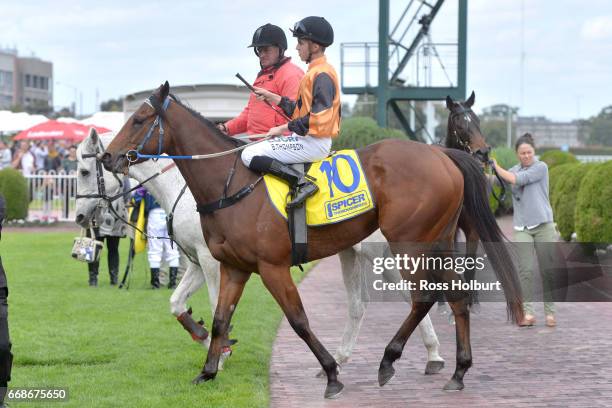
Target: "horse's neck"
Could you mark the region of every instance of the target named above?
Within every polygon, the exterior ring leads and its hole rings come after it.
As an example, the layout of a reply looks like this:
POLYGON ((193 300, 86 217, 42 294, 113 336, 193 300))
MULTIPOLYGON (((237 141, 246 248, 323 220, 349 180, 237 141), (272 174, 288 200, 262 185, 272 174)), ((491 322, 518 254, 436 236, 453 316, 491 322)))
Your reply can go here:
MULTIPOLYGON (((167 213, 171 211, 173 205, 180 191, 184 184, 184 181, 178 182, 180 179, 176 173, 177 169, 170 169, 170 170, 148 181, 144 187, 154 196, 161 206, 167 213)), ((151 166, 143 164, 134 166, 130 169, 130 175, 140 182, 142 182, 161 170, 163 166, 151 166)))

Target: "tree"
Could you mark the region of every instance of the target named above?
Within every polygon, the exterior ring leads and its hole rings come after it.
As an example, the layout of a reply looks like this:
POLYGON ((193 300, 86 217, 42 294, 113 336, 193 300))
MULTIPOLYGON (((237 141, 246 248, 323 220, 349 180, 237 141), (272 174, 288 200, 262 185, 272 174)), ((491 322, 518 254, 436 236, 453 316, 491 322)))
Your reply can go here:
POLYGON ((590 134, 588 137, 588 144, 595 145, 612 146, 612 105, 604 107, 598 115, 590 119, 590 134))
MULTIPOLYGON (((425 101, 416 101, 399 100, 395 103, 408 121, 412 110, 414 110, 415 116, 414 131, 421 140, 427 140, 430 138, 420 132, 425 132, 426 121, 425 108, 425 101)), ((350 116, 363 118, 367 117, 377 120, 377 96, 370 94, 360 94, 355 102, 350 116)), ((405 130, 402 124, 391 108, 388 109, 387 124, 388 128, 398 130, 405 133, 405 130)), ((436 114, 438 117, 438 105, 436 105, 436 114)), ((435 137, 437 134, 437 130, 435 135, 431 135, 435 137)))
POLYGON ((369 117, 376 120, 377 98, 375 95, 369 94, 359 94, 353 108, 350 116, 359 117, 369 117))
POLYGON ((507 140, 507 126, 505 120, 491 119, 482 119, 480 127, 481 132, 488 144, 494 147, 501 147, 506 146, 507 140))
POLYGON ((103 111, 116 111, 120 112, 123 111, 123 100, 122 98, 119 98, 115 99, 111 99, 100 104, 100 110, 103 111))
POLYGON ((444 104, 435 104, 435 113, 438 120, 438 124, 435 129, 435 140, 443 144, 447 136, 448 119, 449 115, 449 111, 444 104))
POLYGON ((31 114, 44 114, 46 115, 52 112, 52 108, 46 100, 34 99, 30 104, 25 107, 25 111, 31 114))
POLYGON ((69 117, 73 116, 73 114, 72 110, 68 107, 64 107, 59 110, 52 113, 49 117, 55 119, 59 118, 60 117, 69 117))
POLYGON ((343 102, 341 105, 341 112, 342 118, 348 118, 352 116, 352 110, 350 104, 347 102, 343 102))
POLYGON ((481 132, 485 138, 488 144, 494 147, 506 146, 507 142, 507 128, 508 112, 510 109, 511 115, 511 125, 512 129, 515 129, 515 119, 519 109, 518 107, 514 107, 506 104, 496 104, 491 106, 483 108, 483 112, 480 116, 481 124, 481 132))
POLYGON ((393 138, 402 139, 406 139, 405 134, 397 129, 384 128, 380 128, 372 118, 368 117, 358 117, 354 116, 343 121, 341 128, 339 137, 335 138, 333 142, 333 149, 335 150, 360 148, 384 139, 393 138))

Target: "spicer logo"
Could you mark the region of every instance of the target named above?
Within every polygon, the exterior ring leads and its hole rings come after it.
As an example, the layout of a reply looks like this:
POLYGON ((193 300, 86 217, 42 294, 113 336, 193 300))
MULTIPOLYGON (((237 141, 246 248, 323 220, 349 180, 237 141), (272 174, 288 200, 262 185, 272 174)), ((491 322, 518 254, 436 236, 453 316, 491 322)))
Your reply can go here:
POLYGON ((326 208, 327 218, 330 219, 352 212, 358 209, 368 205, 368 200, 365 192, 361 191, 354 194, 350 196, 334 201, 326 203, 326 208))

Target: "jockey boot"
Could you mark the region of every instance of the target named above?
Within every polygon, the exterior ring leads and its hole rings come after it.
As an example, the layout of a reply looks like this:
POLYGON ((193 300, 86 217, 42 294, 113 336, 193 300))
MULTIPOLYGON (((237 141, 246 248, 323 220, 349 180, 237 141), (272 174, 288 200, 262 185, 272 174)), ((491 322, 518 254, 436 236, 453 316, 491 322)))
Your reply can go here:
POLYGON ((158 289, 160 288, 159 275, 160 269, 158 268, 152 268, 150 269, 151 273, 151 283, 152 289, 158 289))
POLYGON ((109 271, 110 279, 110 285, 114 286, 117 285, 118 281, 118 270, 114 269, 112 269, 109 271))
POLYGON ((176 288, 176 280, 178 272, 178 268, 176 267, 170 267, 169 270, 169 274, 168 289, 172 289, 176 288))
POLYGON ((98 264, 96 263, 97 264, 88 263, 89 282, 88 280, 88 282, 90 287, 97 287, 98 279, 97 281, 98 273, 98 264))
POLYGON ((287 205, 287 209, 289 209, 301 206, 306 199, 318 191, 318 187, 311 181, 307 178, 305 174, 275 159, 265 156, 256 156, 252 158, 249 167, 250 169, 261 173, 269 173, 285 180, 289 183, 291 189, 296 191, 293 199, 287 205))

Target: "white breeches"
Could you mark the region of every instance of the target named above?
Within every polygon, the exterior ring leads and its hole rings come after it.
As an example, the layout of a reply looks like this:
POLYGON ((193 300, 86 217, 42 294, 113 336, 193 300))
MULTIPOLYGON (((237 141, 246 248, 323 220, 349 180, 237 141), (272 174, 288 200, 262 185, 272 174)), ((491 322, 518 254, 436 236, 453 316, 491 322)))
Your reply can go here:
POLYGON ((308 136, 301 136, 294 133, 292 135, 272 138, 251 146, 243 150, 241 157, 244 164, 248 167, 253 157, 258 156, 267 156, 286 164, 303 163, 311 162, 323 159, 328 156, 331 149, 332 142, 332 138, 327 138, 308 136))
MULTIPOLYGON (((161 239, 149 238, 147 244, 149 264, 151 268, 159 268, 164 258, 170 267, 179 267, 179 253, 176 243, 172 248, 170 239, 161 239)), ((152 237, 168 237, 166 221, 166 215, 163 209, 159 208, 155 208, 149 212, 147 230, 147 234, 152 237)))

